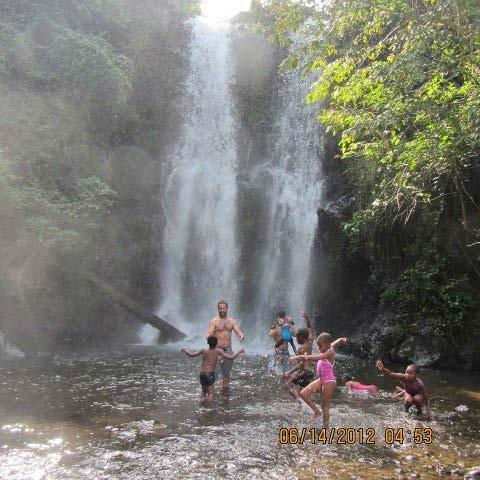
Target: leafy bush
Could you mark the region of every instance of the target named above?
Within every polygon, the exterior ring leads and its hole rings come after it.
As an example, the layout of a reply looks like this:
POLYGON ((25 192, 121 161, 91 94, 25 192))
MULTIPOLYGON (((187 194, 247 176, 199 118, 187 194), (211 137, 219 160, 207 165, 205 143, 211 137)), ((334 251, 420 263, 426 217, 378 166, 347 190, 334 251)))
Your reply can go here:
POLYGON ((442 270, 440 265, 421 260, 412 267, 408 268, 394 281, 387 282, 383 294, 383 299, 389 301, 394 307, 397 323, 401 331, 416 332, 425 331, 425 327, 430 327, 433 334, 441 338, 446 342, 456 342, 477 333, 480 326, 478 319, 473 320, 476 303, 475 296, 467 277, 449 278, 442 270))
POLYGON ((407 223, 423 209, 440 214, 451 204, 458 221, 464 227, 467 245, 480 243, 479 194, 472 179, 479 171, 478 154, 480 147, 480 85, 479 81, 480 47, 480 33, 472 16, 463 8, 462 2, 446 0, 389 1, 381 0, 331 0, 314 9, 304 8, 311 3, 285 0, 274 0, 266 3, 275 20, 274 33, 284 41, 292 30, 298 30, 304 41, 287 63, 300 65, 305 71, 318 72, 318 79, 307 99, 311 102, 324 102, 319 118, 329 131, 338 136, 342 158, 349 161, 348 173, 355 190, 357 202, 356 229, 372 225, 382 227, 398 221, 407 223))

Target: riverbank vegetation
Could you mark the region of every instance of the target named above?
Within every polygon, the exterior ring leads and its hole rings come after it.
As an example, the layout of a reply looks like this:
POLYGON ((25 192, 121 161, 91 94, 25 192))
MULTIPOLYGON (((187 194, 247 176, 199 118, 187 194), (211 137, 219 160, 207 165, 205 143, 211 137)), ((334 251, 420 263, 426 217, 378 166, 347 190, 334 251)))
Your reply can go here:
POLYGON ((319 104, 319 120, 336 140, 343 178, 348 185, 345 195, 351 201, 342 218, 343 234, 348 244, 347 255, 364 256, 370 265, 369 281, 381 301, 390 305, 399 342, 413 331, 432 334, 444 344, 456 345, 478 333, 480 326, 478 291, 480 283, 480 11, 477 2, 465 0, 332 0, 319 5, 309 1, 272 0, 256 4, 257 24, 282 45, 290 45, 294 34, 299 47, 283 62, 286 68, 301 68, 305 72, 316 72, 318 79, 312 86, 306 101, 319 104))

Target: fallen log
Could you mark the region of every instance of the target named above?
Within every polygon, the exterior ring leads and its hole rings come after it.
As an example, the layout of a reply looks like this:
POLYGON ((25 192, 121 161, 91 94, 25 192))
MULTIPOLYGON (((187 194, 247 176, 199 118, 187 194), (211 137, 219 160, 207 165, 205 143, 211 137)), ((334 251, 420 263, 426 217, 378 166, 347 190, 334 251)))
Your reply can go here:
POLYGON ((184 339, 186 335, 175 327, 170 324, 156 315, 148 311, 137 302, 118 290, 114 287, 99 277, 94 273, 80 264, 79 269, 82 276, 106 293, 123 307, 135 315, 141 320, 149 324, 160 331, 160 337, 159 339, 161 343, 175 342, 184 339))

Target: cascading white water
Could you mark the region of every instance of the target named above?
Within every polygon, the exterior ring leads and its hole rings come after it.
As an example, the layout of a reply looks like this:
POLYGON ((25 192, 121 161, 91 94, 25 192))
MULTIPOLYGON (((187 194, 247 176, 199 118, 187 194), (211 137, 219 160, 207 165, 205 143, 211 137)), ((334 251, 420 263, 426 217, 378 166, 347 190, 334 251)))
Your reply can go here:
MULTIPOLYGON (((246 6, 246 2, 222 2, 210 0, 202 3, 202 15, 194 21, 190 54, 190 66, 183 107, 184 124, 180 139, 171 158, 171 172, 164 201, 167 222, 164 238, 163 264, 161 270, 162 299, 158 311, 158 315, 190 334, 203 333, 209 320, 216 314, 216 304, 222 297, 232 301, 235 295, 234 269, 236 256, 234 235, 236 196, 236 157, 234 135, 234 122, 231 111, 232 103, 229 90, 228 33, 228 18, 246 6)), ((152 329, 145 327, 141 338, 148 342, 152 329)))
MULTIPOLYGON (((295 316, 304 304, 309 271, 310 250, 317 223, 316 213, 321 201, 321 164, 322 136, 313 111, 303 102, 309 86, 296 71, 283 73, 270 136, 267 140, 270 154, 249 173, 250 182, 262 192, 263 204, 259 207, 268 212, 266 223, 257 227, 266 229, 267 245, 257 245, 262 259, 259 265, 248 265, 248 274, 241 278, 254 286, 255 298, 248 298, 249 305, 236 305, 238 291, 236 283, 239 253, 235 235, 235 224, 241 230, 245 218, 237 218, 237 171, 235 135, 236 125, 231 111, 232 99, 229 90, 231 57, 227 36, 228 24, 224 18, 218 19, 219 11, 231 2, 212 0, 202 5, 209 15, 194 20, 190 54, 190 66, 182 108, 184 120, 180 139, 171 156, 170 163, 171 168, 164 197, 164 207, 167 219, 164 235, 163 261, 160 269, 161 299, 158 315, 191 335, 204 334, 209 318, 215 315, 217 301, 224 297, 233 307, 233 312, 242 311, 241 324, 246 328, 260 327, 261 334, 252 335, 255 344, 264 345, 268 338, 263 334, 272 320, 272 312, 282 309, 295 316)), ((139 336, 145 344, 156 340, 157 332, 147 325, 139 336)))
MULTIPOLYGON (((322 183, 321 158, 323 146, 323 138, 313 108, 305 104, 305 97, 309 90, 309 81, 302 78, 299 71, 288 71, 283 74, 272 134, 269 140, 271 154, 262 170, 267 169, 268 173, 267 198, 270 203, 269 212, 268 236, 269 240, 264 256, 263 270, 260 275, 263 295, 262 304, 258 306, 257 315, 264 317, 256 323, 267 327, 274 320, 265 316, 281 309, 298 318, 299 309, 306 306, 306 293, 309 274, 310 253, 317 224, 317 210, 320 205, 322 194, 322 183)), ((257 178, 265 178, 264 174, 257 178)))

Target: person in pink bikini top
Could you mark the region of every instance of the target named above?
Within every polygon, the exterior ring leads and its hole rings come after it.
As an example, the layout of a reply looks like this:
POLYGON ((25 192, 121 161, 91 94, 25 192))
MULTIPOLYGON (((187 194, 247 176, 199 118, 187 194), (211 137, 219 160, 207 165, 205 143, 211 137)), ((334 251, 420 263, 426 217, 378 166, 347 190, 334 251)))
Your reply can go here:
POLYGON ((379 389, 376 385, 370 384, 372 385, 365 385, 357 381, 349 374, 345 374, 342 378, 343 382, 347 388, 347 391, 352 392, 366 391, 370 393, 375 393, 379 391, 379 389))
POLYGON ((330 411, 330 406, 333 394, 336 388, 336 379, 333 371, 333 367, 335 362, 335 352, 333 346, 347 343, 347 339, 344 337, 333 342, 330 334, 324 332, 319 335, 316 342, 320 353, 313 355, 307 355, 307 354, 290 357, 290 361, 317 361, 317 373, 319 378, 313 381, 299 392, 299 395, 312 410, 314 414, 312 420, 317 418, 323 415, 323 425, 328 431, 329 425, 330 411), (322 410, 317 406, 310 396, 317 391, 321 391, 322 399, 322 410))

